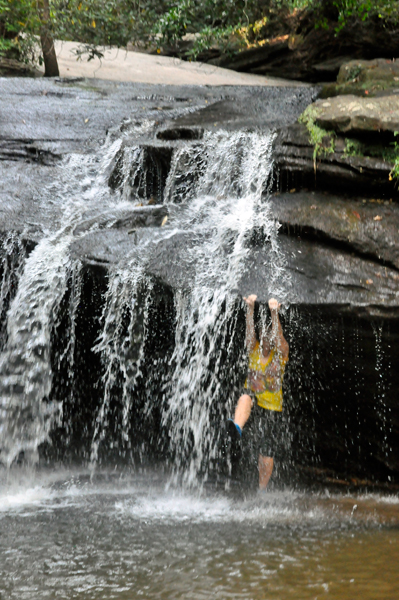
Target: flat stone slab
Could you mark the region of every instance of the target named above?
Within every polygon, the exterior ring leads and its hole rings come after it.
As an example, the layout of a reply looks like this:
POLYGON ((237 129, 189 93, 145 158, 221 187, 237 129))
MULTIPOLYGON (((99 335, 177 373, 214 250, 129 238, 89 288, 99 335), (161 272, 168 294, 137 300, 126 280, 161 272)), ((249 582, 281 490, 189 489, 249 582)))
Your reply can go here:
POLYGON ((269 77, 246 73, 240 73, 204 63, 183 61, 173 57, 160 56, 114 48, 98 48, 104 55, 101 60, 96 57, 90 61, 84 60, 78 61, 75 51, 81 45, 77 42, 64 42, 56 40, 55 45, 61 77, 83 77, 116 81, 174 85, 210 85, 214 86, 225 85, 280 86, 304 86, 309 85, 299 82, 294 82, 274 77, 269 77))
POLYGON ((375 98, 361 98, 354 95, 345 95, 316 101, 313 106, 317 115, 315 120, 316 124, 325 129, 341 133, 356 132, 388 132, 393 133, 399 130, 399 95, 392 95, 375 98))

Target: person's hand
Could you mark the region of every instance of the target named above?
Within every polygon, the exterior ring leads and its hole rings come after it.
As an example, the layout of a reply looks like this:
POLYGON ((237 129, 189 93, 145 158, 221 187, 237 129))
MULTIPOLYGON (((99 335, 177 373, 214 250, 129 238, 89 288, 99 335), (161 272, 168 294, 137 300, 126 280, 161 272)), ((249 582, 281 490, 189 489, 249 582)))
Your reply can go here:
POLYGON ((276 299, 272 298, 270 298, 268 303, 270 311, 278 311, 281 306, 281 305, 276 299))
POLYGON ((257 298, 257 295, 253 294, 247 297, 243 297, 244 301, 247 303, 248 307, 253 309, 255 305, 255 302, 257 298))

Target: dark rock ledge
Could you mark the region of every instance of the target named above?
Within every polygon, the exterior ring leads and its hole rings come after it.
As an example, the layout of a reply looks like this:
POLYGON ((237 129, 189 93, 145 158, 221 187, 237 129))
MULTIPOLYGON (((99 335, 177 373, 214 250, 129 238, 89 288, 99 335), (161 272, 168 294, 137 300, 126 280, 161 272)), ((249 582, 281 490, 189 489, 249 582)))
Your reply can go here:
MULTIPOLYGON (((280 189, 295 188, 327 189, 342 193, 349 193, 383 196, 389 199, 398 196, 396 185, 388 178, 394 164, 377 157, 363 156, 354 156, 347 154, 345 150, 346 146, 345 139, 336 139, 334 152, 324 153, 323 148, 315 157, 315 149, 311 141, 309 132, 302 123, 296 123, 286 128, 279 130, 274 144, 275 150, 275 163, 280 189)), ((327 135, 325 146, 329 146, 331 142, 327 135)))
MULTIPOLYGON (((228 128, 280 128, 275 144, 276 169, 282 194, 276 189, 271 198, 265 197, 265 207, 280 225, 277 250, 265 241, 263 232, 255 230, 247 241, 249 251, 241 278, 232 284, 231 294, 238 296, 253 290, 263 302, 270 296, 270 264, 277 262, 283 269, 279 284, 284 304, 285 330, 290 337, 291 354, 286 380, 286 407, 295 441, 296 464, 331 469, 342 478, 355 474, 373 477, 399 476, 397 380, 399 375, 396 350, 399 337, 399 273, 397 189, 389 179, 390 164, 375 157, 348 156, 344 151, 317 157, 315 174, 314 152, 305 126, 292 124, 311 99, 311 92, 240 90, 235 102, 233 90, 168 90, 147 86, 112 86, 97 84, 107 95, 69 83, 74 94, 71 118, 71 97, 48 94, 65 84, 39 80, 6 83, 1 102, 9 109, 10 119, 0 125, 2 140, 31 140, 34 144, 51 139, 51 131, 58 133, 53 146, 45 146, 54 154, 95 152, 107 129, 131 118, 134 123, 143 118, 155 119, 154 94, 175 95, 197 98, 196 107, 183 115, 167 114, 157 128, 146 140, 130 140, 145 146, 158 178, 139 189, 143 196, 162 186, 172 146, 183 141, 197 145, 200 130, 224 125, 223 113, 225 108, 228 128), (273 121, 277 106, 281 114, 273 121), (208 104, 219 103, 208 111, 208 104)), ((189 231, 175 233, 172 210, 164 226, 165 206, 156 205, 117 212, 99 210, 97 214, 86 214, 78 226, 69 252, 84 262, 88 285, 81 306, 80 342, 88 362, 79 357, 83 383, 91 389, 78 397, 82 407, 87 405, 87 397, 93 397, 87 420, 91 424, 98 400, 98 376, 91 350, 95 341, 106 285, 106 274, 112 266, 139 251, 143 241, 155 241, 145 268, 159 282, 157 300, 168 299, 173 306, 173 291, 188 287, 194 271, 187 250, 192 244, 202 242, 189 231), (89 340, 83 340, 91 322, 95 323, 89 340)), ((3 160, 3 184, 0 194, 0 230, 3 236, 12 230, 22 233, 32 245, 59 226, 63 205, 43 200, 42 190, 59 177, 60 163, 42 164, 23 152, 3 160)), ((156 327, 157 336, 165 325, 161 311, 156 327)))

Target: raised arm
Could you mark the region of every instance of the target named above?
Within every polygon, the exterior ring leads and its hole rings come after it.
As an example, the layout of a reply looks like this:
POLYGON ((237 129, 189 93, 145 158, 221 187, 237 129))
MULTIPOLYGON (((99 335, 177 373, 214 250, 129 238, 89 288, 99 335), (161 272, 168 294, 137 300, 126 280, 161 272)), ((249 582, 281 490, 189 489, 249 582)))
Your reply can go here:
POLYGON ((254 350, 256 343, 256 338, 254 322, 254 311, 255 303, 257 296, 255 295, 251 295, 246 298, 243 298, 247 305, 246 322, 246 339, 245 341, 247 350, 250 354, 254 350))
POLYGON ((280 306, 281 306, 275 298, 271 298, 268 303, 271 314, 272 326, 272 339, 276 348, 278 352, 284 360, 288 359, 289 350, 289 346, 284 336, 278 313, 280 306))

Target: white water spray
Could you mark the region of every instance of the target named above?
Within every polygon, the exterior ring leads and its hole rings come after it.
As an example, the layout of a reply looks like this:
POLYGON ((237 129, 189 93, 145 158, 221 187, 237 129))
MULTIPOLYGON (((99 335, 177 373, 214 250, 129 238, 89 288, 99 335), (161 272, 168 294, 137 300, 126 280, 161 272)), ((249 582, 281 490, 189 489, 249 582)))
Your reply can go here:
MULTIPOLYGON (((174 456, 174 465, 176 474, 184 468, 186 483, 196 483, 199 472, 208 470, 204 464, 216 456, 218 430, 212 429, 211 416, 214 403, 220 399, 231 406, 233 401, 222 387, 223 351, 229 355, 232 341, 231 333, 237 316, 235 289, 242 273, 244 262, 250 252, 249 237, 255 227, 261 229, 277 254, 277 225, 270 215, 267 200, 267 190, 272 168, 271 148, 273 135, 240 132, 230 133, 222 132, 207 139, 201 154, 202 172, 185 198, 185 208, 179 212, 178 228, 192 232, 193 244, 187 248, 188 260, 195 266, 192 287, 176 297, 177 321, 175 350, 171 362, 175 367, 166 394, 163 421, 168 428, 174 456)), ((198 148, 186 148, 179 151, 174 161, 174 165, 198 164, 198 148)), ((180 176, 172 168, 168 184, 173 202, 173 189, 179 189, 173 182, 180 176)), ((182 201, 181 189, 176 200, 182 201)), ((273 273, 276 277, 278 260, 273 273)), ((273 280, 269 284, 273 290, 273 280)))

